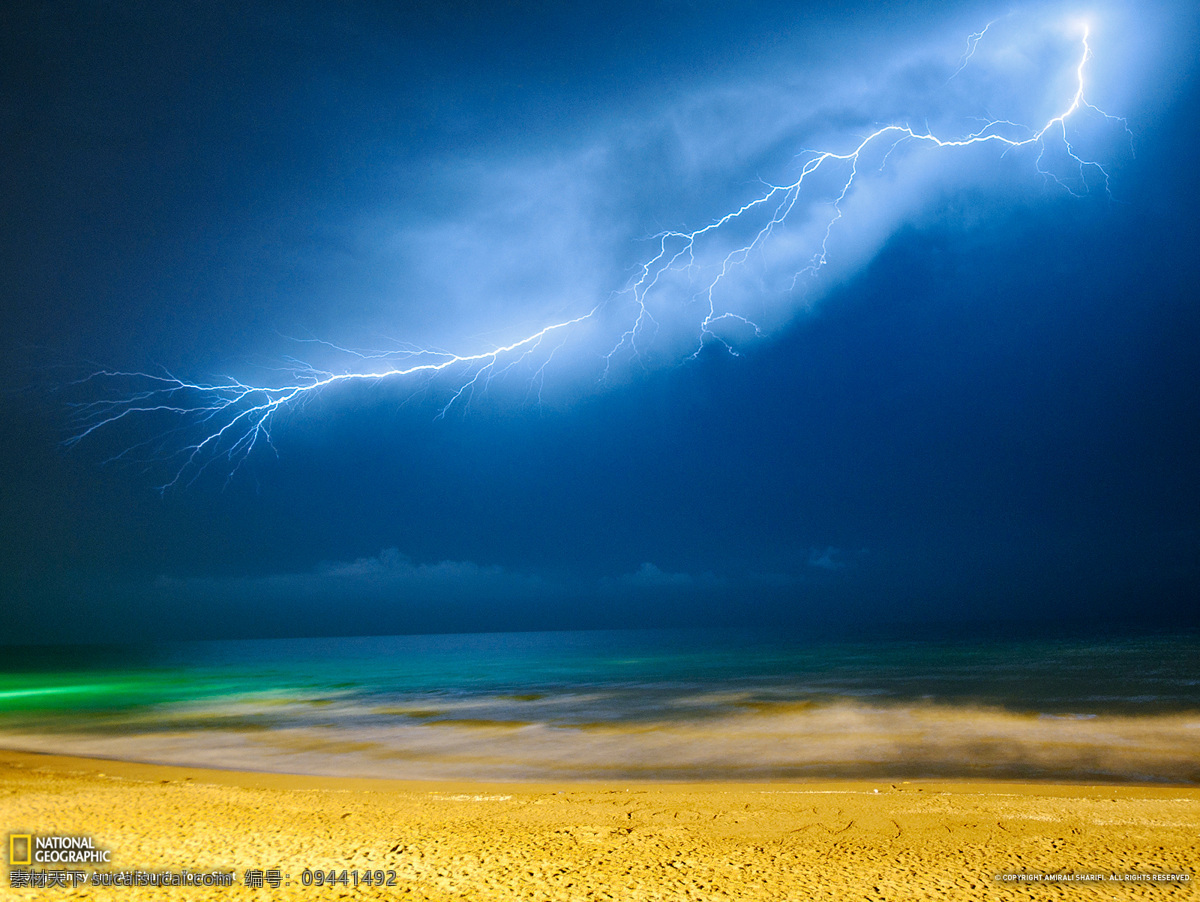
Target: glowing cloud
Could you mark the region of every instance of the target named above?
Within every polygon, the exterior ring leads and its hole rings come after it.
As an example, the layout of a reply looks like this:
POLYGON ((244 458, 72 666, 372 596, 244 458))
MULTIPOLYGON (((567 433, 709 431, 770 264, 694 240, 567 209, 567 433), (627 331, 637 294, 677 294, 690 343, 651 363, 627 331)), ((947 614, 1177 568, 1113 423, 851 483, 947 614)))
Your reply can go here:
POLYGON ((1018 171, 1026 191, 1031 176, 1056 192, 1079 196, 1110 190, 1110 172, 1103 155, 1131 152, 1132 137, 1124 121, 1087 100, 1087 77, 1093 62, 1088 26, 1029 32, 1011 26, 1012 17, 991 22, 934 63, 924 60, 927 109, 919 119, 912 115, 911 98, 899 106, 904 117, 886 123, 813 118, 812 133, 828 150, 793 150, 791 174, 762 186, 697 228, 661 231, 623 288, 578 304, 565 297, 557 307, 575 311, 521 332, 471 352, 405 343, 373 352, 316 341, 322 352, 339 354, 347 368, 339 371, 290 358, 274 366, 272 379, 254 382, 228 377, 199 382, 164 372, 95 371, 74 385, 105 394, 73 406, 75 430, 65 444, 73 447, 105 431, 129 438, 112 460, 151 460, 168 468, 162 490, 189 484, 213 467, 229 479, 257 448, 268 445, 279 414, 349 383, 389 382, 438 393, 441 415, 502 379, 519 381, 537 399, 551 375, 587 373, 594 384, 620 381, 631 366, 678 365, 712 347, 733 354, 810 306, 833 277, 850 275, 875 253, 898 227, 949 194, 976 186, 1012 191, 1018 171))

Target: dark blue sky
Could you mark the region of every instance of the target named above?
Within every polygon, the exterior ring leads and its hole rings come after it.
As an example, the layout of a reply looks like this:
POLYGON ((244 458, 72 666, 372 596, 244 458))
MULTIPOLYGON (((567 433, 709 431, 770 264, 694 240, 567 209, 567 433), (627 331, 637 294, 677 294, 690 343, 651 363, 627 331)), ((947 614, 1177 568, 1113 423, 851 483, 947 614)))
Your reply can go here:
MULTIPOLYGON (((762 324, 763 337, 725 329, 695 356, 695 293, 671 284, 638 356, 624 350, 604 380, 601 354, 621 332, 622 297, 663 230, 697 230, 799 172, 807 148, 844 152, 878 126, 896 122, 958 138, 985 116, 1040 126, 1071 97, 1079 8, 761 3, 515 4, 75 4, 12 4, 0 16, 0 254, 7 413, 0 436, 0 594, 11 641, 715 624, 856 630, 882 622, 1060 621, 1081 626, 1196 624, 1200 616, 1200 290, 1195 12, 1180 4, 1093 7, 1087 100, 1127 119, 1133 138, 1094 115, 1071 138, 1109 168, 1110 194, 1092 168, 1079 180, 1053 145, 1038 170, 1037 152, 929 154, 906 145, 866 167, 831 234, 828 265, 799 279, 835 193, 814 200, 725 283, 718 300, 762 324), (230 479, 220 464, 160 495, 171 471, 144 448, 114 464, 107 457, 162 433, 164 422, 125 423, 68 449, 71 407, 105 397, 103 385, 65 385, 98 367, 274 384, 271 367, 291 355, 338 373, 363 362, 296 338, 387 350, 404 340, 472 354, 600 305, 608 305, 593 332, 561 348, 537 378, 540 358, 440 412, 464 378, 333 386, 274 419, 271 448, 261 443, 230 479), (995 20, 969 67, 951 79, 971 33, 995 20)), ((700 271, 730 249, 719 244, 695 261, 700 271)))

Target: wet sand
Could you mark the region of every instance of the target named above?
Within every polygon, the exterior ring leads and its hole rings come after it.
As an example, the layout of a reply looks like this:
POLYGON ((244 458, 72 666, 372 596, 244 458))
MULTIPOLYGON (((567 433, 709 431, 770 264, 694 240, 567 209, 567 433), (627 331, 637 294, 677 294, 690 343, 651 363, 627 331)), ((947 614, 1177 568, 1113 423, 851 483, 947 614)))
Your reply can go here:
MULTIPOLYGON (((0 751, 0 825, 5 835, 6 872, 0 877, 0 897, 17 899, 411 899, 415 900, 1044 899, 1200 898, 1197 880, 1159 880, 1149 876, 1200 872, 1200 787, 903 781, 746 784, 596 783, 425 783, 217 771, 0 751), (90 836, 98 848, 112 851, 107 871, 237 872, 233 887, 142 887, 10 888, 9 834, 90 836), (246 870, 279 870, 280 888, 246 886, 246 870), (393 886, 365 885, 379 871, 393 886), (324 882, 334 870, 337 884, 316 886, 318 869, 324 882)), ((91 866, 35 864, 25 870, 81 869, 91 866)))

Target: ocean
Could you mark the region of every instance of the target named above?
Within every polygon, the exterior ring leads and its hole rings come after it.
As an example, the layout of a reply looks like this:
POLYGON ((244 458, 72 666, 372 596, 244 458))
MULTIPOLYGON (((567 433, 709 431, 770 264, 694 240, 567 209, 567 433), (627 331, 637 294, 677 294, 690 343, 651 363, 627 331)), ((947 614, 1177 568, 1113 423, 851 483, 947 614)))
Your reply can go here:
POLYGON ((589 631, 171 643, 150 646, 5 648, 0 669, 0 748, 160 763, 290 773, 440 780, 631 780, 728 781, 952 778, 1113 782, 1200 783, 1200 638, 1193 635, 1074 639, 820 640, 731 631, 589 631))

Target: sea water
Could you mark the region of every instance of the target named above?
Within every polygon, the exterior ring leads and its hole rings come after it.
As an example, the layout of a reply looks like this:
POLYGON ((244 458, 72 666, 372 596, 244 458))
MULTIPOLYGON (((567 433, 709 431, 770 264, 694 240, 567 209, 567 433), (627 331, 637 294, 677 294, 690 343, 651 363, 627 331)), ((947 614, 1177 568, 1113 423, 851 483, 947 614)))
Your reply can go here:
POLYGON ((732 632, 674 631, 589 631, 176 643, 153 646, 7 648, 0 666, 0 748, 161 763, 293 773, 423 779, 534 780, 746 780, 868 778, 947 778, 1200 782, 1200 638, 1186 635, 1092 639, 817 640, 732 632))

